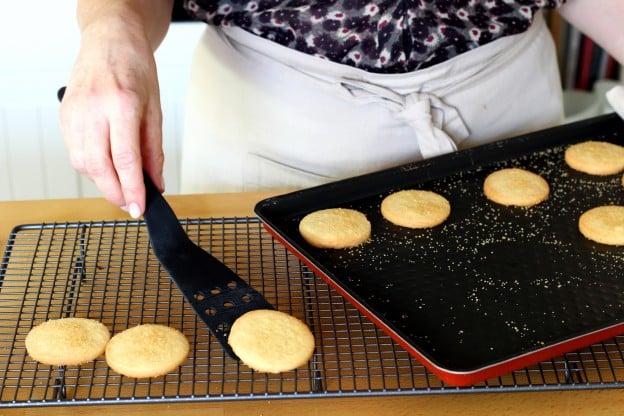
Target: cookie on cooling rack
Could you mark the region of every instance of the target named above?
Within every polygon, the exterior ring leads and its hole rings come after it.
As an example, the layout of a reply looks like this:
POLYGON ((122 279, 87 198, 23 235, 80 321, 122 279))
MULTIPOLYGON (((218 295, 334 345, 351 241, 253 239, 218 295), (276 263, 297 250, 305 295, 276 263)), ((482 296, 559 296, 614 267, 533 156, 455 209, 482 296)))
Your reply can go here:
POLYGON ((600 141, 586 141, 571 145, 566 149, 564 157, 566 162, 572 169, 589 174, 596 175, 608 175, 615 174, 624 170, 624 147, 616 144, 600 141))
POLYGON ((548 197, 550 190, 548 182, 540 176, 530 171, 519 168, 506 168, 494 172, 488 175, 485 180, 483 186, 483 192, 487 198, 496 203, 507 206, 512 206, 529 207, 540 203, 548 197))
POLYGON ((444 222, 450 214, 451 209, 449 201, 441 195, 431 191, 421 190, 403 190, 391 194, 384 198, 381 204, 380 210, 384 218, 397 225, 410 228, 427 228, 434 227, 444 222))
POLYGON ((180 331, 164 325, 152 324, 143 324, 125 330, 113 336, 107 344, 105 353, 107 363, 115 372, 129 377, 140 378, 157 377, 171 372, 184 362, 188 355, 190 346, 188 340, 180 331))
POLYGON ((25 339, 25 344, 27 352, 34 360, 44 364, 58 366, 83 364, 93 360, 102 355, 110 338, 110 333, 107 327, 99 321, 91 319, 71 317, 49 320, 34 327, 30 330, 25 339))
POLYGON ((269 373, 278 373, 295 369, 305 364, 312 356, 315 345, 314 337, 307 325, 295 317, 280 311, 264 309, 259 309, 248 312, 236 319, 230 330, 228 342, 241 361, 254 370, 269 373))
POLYGON ((580 232, 587 238, 596 242, 608 245, 624 245, 624 206, 614 205, 607 205, 605 206, 600 206, 590 209, 582 214, 579 218, 578 225, 580 232))
POLYGON ((299 225, 299 231, 303 238, 311 245, 318 248, 326 248, 339 249, 359 246, 366 241, 371 235, 371 224, 363 213, 356 210, 344 208, 329 208, 312 212, 303 217, 299 225))

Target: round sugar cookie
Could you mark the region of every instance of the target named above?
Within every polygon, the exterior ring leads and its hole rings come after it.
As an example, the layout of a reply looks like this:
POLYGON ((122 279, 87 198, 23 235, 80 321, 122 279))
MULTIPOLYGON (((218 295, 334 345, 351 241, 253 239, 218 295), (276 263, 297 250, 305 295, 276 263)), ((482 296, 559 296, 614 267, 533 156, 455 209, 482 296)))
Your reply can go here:
POLYGON ((312 212, 303 217, 299 224, 299 231, 303 238, 311 245, 318 248, 330 248, 337 249, 353 247, 357 246, 365 242, 371 236, 371 225, 365 215, 357 210, 342 208, 330 208, 312 212))
POLYGON ((550 191, 548 182, 540 176, 532 172, 518 168, 506 168, 494 172, 487 176, 483 185, 483 191, 486 197, 492 201, 501 205, 512 206, 529 207, 538 204, 543 201, 548 197, 550 191))
POLYGON ((564 157, 569 167, 578 171, 594 175, 608 175, 615 174, 624 170, 624 147, 612 143, 599 141, 585 141, 570 146, 566 149, 564 157))
POLYGON ((129 377, 140 378, 158 377, 174 370, 184 362, 189 352, 189 343, 184 335, 180 331, 164 325, 154 324, 143 324, 125 330, 113 336, 106 346, 106 362, 115 372, 129 377))
POLYGON ((624 206, 613 205, 595 207, 585 212, 579 217, 578 226, 580 231, 586 238, 599 243, 610 245, 624 245, 624 206))
POLYGON ((68 365, 77 365, 86 363, 95 359, 103 353, 106 345, 110 338, 110 333, 106 326, 97 320, 76 317, 49 320, 34 327, 30 330, 25 339, 25 344, 27 352, 34 360, 44 364, 57 366, 68 365))
POLYGON ((434 227, 444 222, 450 214, 451 207, 448 200, 435 192, 423 190, 403 190, 391 194, 384 198, 380 207, 383 217, 389 221, 397 225, 410 228, 427 228, 434 227))
POLYGON ((295 369, 303 365, 310 360, 314 350, 315 342, 313 335, 306 324, 293 316, 276 310, 259 309, 248 312, 236 319, 230 330, 228 342, 241 361, 254 370, 269 373, 278 373, 295 369))

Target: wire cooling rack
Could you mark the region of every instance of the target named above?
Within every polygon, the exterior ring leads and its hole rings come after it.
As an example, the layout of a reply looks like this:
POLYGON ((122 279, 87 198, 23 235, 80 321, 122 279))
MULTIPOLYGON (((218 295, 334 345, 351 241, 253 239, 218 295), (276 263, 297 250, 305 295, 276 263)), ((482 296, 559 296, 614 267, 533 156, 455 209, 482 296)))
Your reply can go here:
POLYGON ((139 221, 44 224, 19 226, 11 233, 0 268, 0 406, 68 405, 73 404, 163 402, 309 397, 395 395, 601 388, 620 388, 624 382, 624 337, 618 337, 467 388, 447 386, 409 355, 270 236, 256 218, 224 218, 220 219, 190 219, 181 221, 191 239, 220 259, 258 290, 280 310, 301 318, 311 327, 317 342, 314 356, 306 367, 276 375, 256 372, 226 356, 220 346, 190 308, 150 250, 149 239, 144 223, 139 221), (45 320, 71 316, 96 318, 108 326, 113 334, 138 324, 155 323, 169 325, 182 330, 191 343, 191 352, 187 360, 175 371, 162 377, 140 380, 119 375, 110 369, 103 358, 82 366, 53 367, 36 363, 26 353, 23 340, 30 329, 45 320))

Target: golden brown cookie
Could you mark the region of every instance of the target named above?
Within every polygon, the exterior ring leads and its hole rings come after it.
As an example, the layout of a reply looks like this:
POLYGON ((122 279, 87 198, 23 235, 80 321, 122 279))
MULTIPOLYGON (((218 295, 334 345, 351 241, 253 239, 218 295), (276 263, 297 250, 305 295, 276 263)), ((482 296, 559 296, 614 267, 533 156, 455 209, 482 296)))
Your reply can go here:
POLYGON ((315 345, 314 337, 307 325, 298 319, 288 314, 274 310, 261 309, 248 312, 237 319, 231 327, 228 341, 233 350, 240 360, 254 370, 270 373, 277 373, 292 370, 305 364, 312 356, 315 345))
POLYGON ((93 360, 102 355, 110 338, 110 333, 106 326, 97 320, 82 318, 62 318, 49 320, 32 328, 25 338, 25 344, 28 354, 35 360, 44 364, 57 366, 66 365, 79 365, 93 360))
POLYGON ((337 249, 353 247, 357 246, 363 243, 370 237, 371 231, 371 225, 365 215, 358 211, 352 209, 340 208, 330 208, 312 212, 308 214, 300 221, 299 230, 303 238, 311 245, 318 248, 330 248, 337 249))
POLYGON ((601 206, 593 208, 583 213, 580 217, 578 223, 579 230, 586 238, 599 243, 610 245, 624 245, 624 206, 613 205, 601 206))
POLYGON ((538 204, 546 199, 549 194, 549 186, 547 181, 540 176, 532 172, 518 168, 508 168, 491 173, 485 180, 483 186, 483 190, 486 197, 496 203, 508 206, 514 206, 529 207, 538 204))
POLYGON ((615 174, 624 170, 624 147, 612 143, 599 141, 586 141, 569 146, 565 152, 565 162, 573 169, 582 172, 594 175, 608 175, 615 174))
POLYGON ((425 228, 434 227, 440 224, 446 220, 450 214, 451 208, 448 200, 435 192, 423 190, 403 190, 388 195, 381 203, 381 212, 384 218, 393 223, 400 226, 412 228, 425 228))
POLYGON ((184 335, 180 331, 164 325, 152 324, 143 324, 125 330, 113 336, 106 346, 106 362, 116 372, 129 377, 142 378, 156 377, 171 372, 184 362, 189 352, 189 343, 184 335))

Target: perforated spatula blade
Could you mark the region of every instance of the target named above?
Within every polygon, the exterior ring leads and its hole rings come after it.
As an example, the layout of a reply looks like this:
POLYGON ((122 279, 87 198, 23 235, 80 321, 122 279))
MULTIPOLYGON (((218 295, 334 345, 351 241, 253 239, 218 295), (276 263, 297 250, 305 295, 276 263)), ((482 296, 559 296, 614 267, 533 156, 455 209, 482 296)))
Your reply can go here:
POLYGON ((204 322, 231 358, 238 359, 228 343, 229 330, 236 319, 248 311, 259 309, 275 309, 272 305, 256 290, 220 261, 191 241, 182 227, 174 212, 155 186, 147 174, 144 174, 146 190, 146 208, 144 216, 154 253, 200 319, 204 322))

